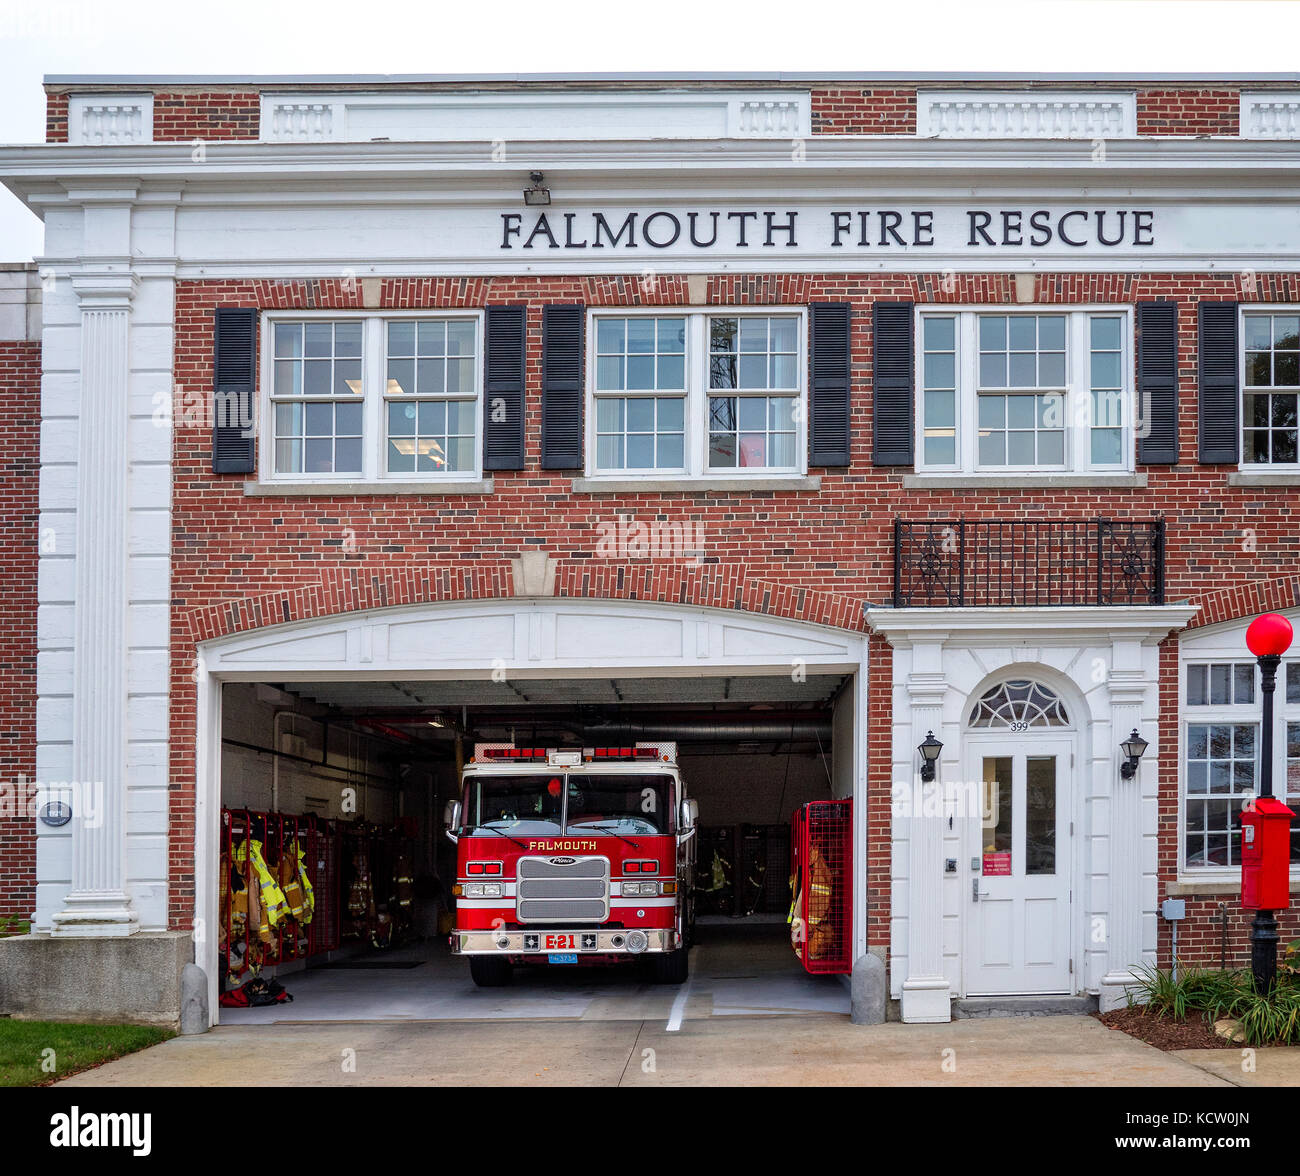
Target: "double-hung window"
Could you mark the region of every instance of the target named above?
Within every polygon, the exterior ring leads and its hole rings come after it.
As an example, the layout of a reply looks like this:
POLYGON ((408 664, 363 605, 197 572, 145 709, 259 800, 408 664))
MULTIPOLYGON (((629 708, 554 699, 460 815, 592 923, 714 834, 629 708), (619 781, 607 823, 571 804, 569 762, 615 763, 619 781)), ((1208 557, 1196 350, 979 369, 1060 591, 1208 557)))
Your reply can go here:
MULTIPOLYGON (((1186 661, 1182 668, 1183 759, 1182 768, 1182 864, 1187 871, 1240 870, 1240 815, 1246 801, 1258 794, 1261 768, 1261 701, 1255 659, 1210 656, 1186 661)), ((1300 798, 1300 660, 1284 662, 1278 671, 1272 774, 1274 796, 1292 803, 1300 798)), ((1292 830, 1291 863, 1300 865, 1300 827, 1292 830)))
POLYGON ((747 308, 714 312, 661 310, 592 310, 588 354, 588 472, 595 477, 679 476, 692 477, 800 474, 806 469, 804 411, 806 355, 804 311, 747 308))
POLYGON ((1065 310, 1001 311, 928 309, 920 311, 917 364, 920 403, 917 415, 917 470, 980 473, 1036 471, 1085 472, 1123 472, 1133 467, 1130 325, 1128 310, 1065 310))
POLYGON ((303 314, 266 315, 263 336, 264 425, 261 466, 266 481, 394 481, 465 480, 479 477, 482 379, 481 316, 475 312, 368 315, 303 314))
POLYGON ((1244 311, 1242 315, 1243 368, 1242 373, 1242 443, 1243 465, 1297 468, 1300 464, 1298 401, 1300 397, 1300 308, 1286 310, 1244 311))

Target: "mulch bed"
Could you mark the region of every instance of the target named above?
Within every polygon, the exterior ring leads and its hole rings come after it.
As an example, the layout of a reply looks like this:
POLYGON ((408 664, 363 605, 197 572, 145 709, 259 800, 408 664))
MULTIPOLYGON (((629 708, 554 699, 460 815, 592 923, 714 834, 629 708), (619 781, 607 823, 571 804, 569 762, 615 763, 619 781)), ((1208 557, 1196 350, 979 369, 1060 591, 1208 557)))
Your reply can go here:
POLYGON ((1102 1014, 1092 1014, 1110 1029, 1122 1031, 1163 1051, 1213 1048, 1218 1049, 1241 1048, 1240 1043, 1234 1043, 1216 1034, 1210 1024, 1198 1013, 1184 1020, 1178 1020, 1144 1012, 1140 1007, 1118 1009, 1102 1014))

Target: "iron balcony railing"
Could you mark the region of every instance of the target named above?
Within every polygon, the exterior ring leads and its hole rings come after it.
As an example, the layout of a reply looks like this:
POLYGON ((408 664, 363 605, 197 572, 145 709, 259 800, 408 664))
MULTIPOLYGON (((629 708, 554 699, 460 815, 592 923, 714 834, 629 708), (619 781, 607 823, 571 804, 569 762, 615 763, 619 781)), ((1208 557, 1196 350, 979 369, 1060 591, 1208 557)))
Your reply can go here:
POLYGON ((1112 520, 1099 518, 1044 521, 1008 520, 894 520, 894 607, 1108 606, 1164 603, 1164 520, 1112 520))

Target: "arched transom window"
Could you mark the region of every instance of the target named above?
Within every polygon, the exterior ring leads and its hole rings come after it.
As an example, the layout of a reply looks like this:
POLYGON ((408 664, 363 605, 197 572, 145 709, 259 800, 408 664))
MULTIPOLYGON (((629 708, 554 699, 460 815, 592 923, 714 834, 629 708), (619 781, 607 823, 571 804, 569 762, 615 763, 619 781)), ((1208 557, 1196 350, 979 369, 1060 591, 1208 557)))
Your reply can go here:
POLYGON ((1061 700, 1053 691, 1040 683, 1026 679, 1004 681, 990 689, 978 700, 970 722, 973 728, 1002 728, 1027 726, 1032 727, 1063 727, 1069 725, 1069 718, 1061 700))

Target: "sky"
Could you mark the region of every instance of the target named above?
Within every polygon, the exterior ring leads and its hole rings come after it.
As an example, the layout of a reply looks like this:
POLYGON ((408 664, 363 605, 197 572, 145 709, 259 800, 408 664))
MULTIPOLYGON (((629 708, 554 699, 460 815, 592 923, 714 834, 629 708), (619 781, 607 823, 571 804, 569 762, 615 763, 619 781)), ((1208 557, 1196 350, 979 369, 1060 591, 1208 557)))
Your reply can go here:
MULTIPOLYGON (((175 0, 0 0, 0 144, 40 142, 44 135, 43 77, 47 74, 473 73, 619 71, 783 71, 1273 72, 1300 71, 1300 2, 1296 0, 815 0, 811 3, 719 0, 495 0, 473 3, 421 0, 229 0, 215 6, 175 0)), ((26 261, 41 252, 41 225, 11 195, 0 190, 0 261, 26 261)))

